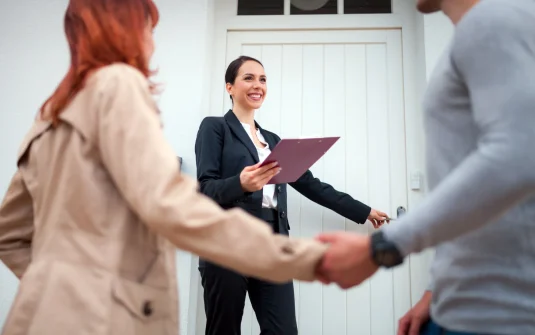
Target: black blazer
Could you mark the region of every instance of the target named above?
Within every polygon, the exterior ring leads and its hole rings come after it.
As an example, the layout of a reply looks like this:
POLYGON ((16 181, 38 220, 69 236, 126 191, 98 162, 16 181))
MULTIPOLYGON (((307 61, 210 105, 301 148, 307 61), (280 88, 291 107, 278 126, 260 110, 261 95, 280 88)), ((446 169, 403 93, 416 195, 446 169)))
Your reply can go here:
MULTIPOLYGON (((245 192, 242 188, 240 182, 240 173, 247 166, 253 165, 259 162, 257 150, 235 114, 231 110, 223 117, 207 117, 202 121, 198 131, 195 146, 197 177, 200 184, 200 191, 214 200, 225 209, 239 207, 260 219, 263 193, 261 189, 255 192, 245 192)), ((332 186, 322 182, 307 171, 297 181, 288 184, 309 199, 323 206, 332 210, 348 219, 361 224, 365 223, 371 211, 370 207, 354 199, 347 194, 335 190, 332 186)), ((286 184, 276 184, 277 208, 280 217, 279 228, 280 233, 287 234, 290 227, 287 217, 287 193, 286 184)), ((257 123, 256 126, 269 144, 270 148, 274 148, 280 139, 277 135, 262 128, 257 123)))

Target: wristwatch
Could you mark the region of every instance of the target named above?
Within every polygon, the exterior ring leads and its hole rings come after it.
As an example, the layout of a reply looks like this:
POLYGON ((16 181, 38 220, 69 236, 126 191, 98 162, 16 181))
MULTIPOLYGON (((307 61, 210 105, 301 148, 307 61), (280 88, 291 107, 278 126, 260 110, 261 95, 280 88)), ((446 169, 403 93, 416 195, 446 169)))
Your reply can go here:
POLYGON ((371 253, 372 259, 377 265, 381 267, 390 268, 394 267, 403 263, 403 257, 397 247, 391 242, 386 239, 382 231, 377 231, 379 232, 374 232, 371 236, 371 253))

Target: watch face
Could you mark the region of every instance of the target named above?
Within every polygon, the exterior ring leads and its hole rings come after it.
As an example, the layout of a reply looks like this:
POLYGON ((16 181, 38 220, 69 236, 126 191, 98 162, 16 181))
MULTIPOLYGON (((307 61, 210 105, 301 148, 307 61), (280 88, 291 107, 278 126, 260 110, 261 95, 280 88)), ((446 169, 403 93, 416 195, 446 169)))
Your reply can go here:
POLYGON ((379 265, 386 267, 392 267, 400 264, 403 262, 402 258, 396 250, 392 250, 389 249, 385 250, 378 250, 376 254, 376 260, 379 265))
POLYGON ((392 253, 386 252, 384 254, 383 252, 382 259, 383 263, 387 266, 394 266, 397 260, 395 256, 392 253))

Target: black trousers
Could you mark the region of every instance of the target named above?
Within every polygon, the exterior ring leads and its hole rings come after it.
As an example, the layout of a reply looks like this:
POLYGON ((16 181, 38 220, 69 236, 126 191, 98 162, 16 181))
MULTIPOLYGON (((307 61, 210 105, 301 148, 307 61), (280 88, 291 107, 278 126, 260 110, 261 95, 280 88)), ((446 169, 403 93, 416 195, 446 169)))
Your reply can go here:
MULTIPOLYGON (((203 260, 199 267, 202 285, 204 289, 204 302, 207 321, 205 335, 241 335, 241 325, 246 296, 249 292, 250 301, 261 329, 261 335, 298 335, 296 320, 293 282, 282 284, 276 284, 250 277, 246 277, 240 274, 203 260)), ((264 216, 265 221, 273 226, 276 233, 278 229, 278 221, 276 211, 272 217, 268 211, 264 216)))

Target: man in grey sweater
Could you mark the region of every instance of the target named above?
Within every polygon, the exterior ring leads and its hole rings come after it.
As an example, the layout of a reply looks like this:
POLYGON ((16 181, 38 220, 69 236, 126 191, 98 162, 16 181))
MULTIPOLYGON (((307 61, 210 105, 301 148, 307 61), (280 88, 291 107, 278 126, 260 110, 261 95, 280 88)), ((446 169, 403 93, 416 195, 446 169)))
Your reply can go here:
MULTIPOLYGON (((335 282, 344 289, 361 283, 381 267, 389 268, 400 264, 407 255, 432 247, 437 247, 431 271, 432 289, 420 304, 418 313, 427 310, 431 299, 431 320, 425 327, 434 327, 442 334, 476 334, 535 335, 535 0, 419 0, 419 9, 427 13, 440 8, 456 25, 453 39, 431 77, 424 102, 428 178, 431 191, 421 205, 370 237, 341 232, 321 235, 318 239, 332 244, 319 270, 325 282, 335 282)), ((414 335, 419 325, 413 324, 414 335)), ((411 311, 406 320, 411 320, 411 311)), ((400 333, 407 331, 400 327, 400 333)))

